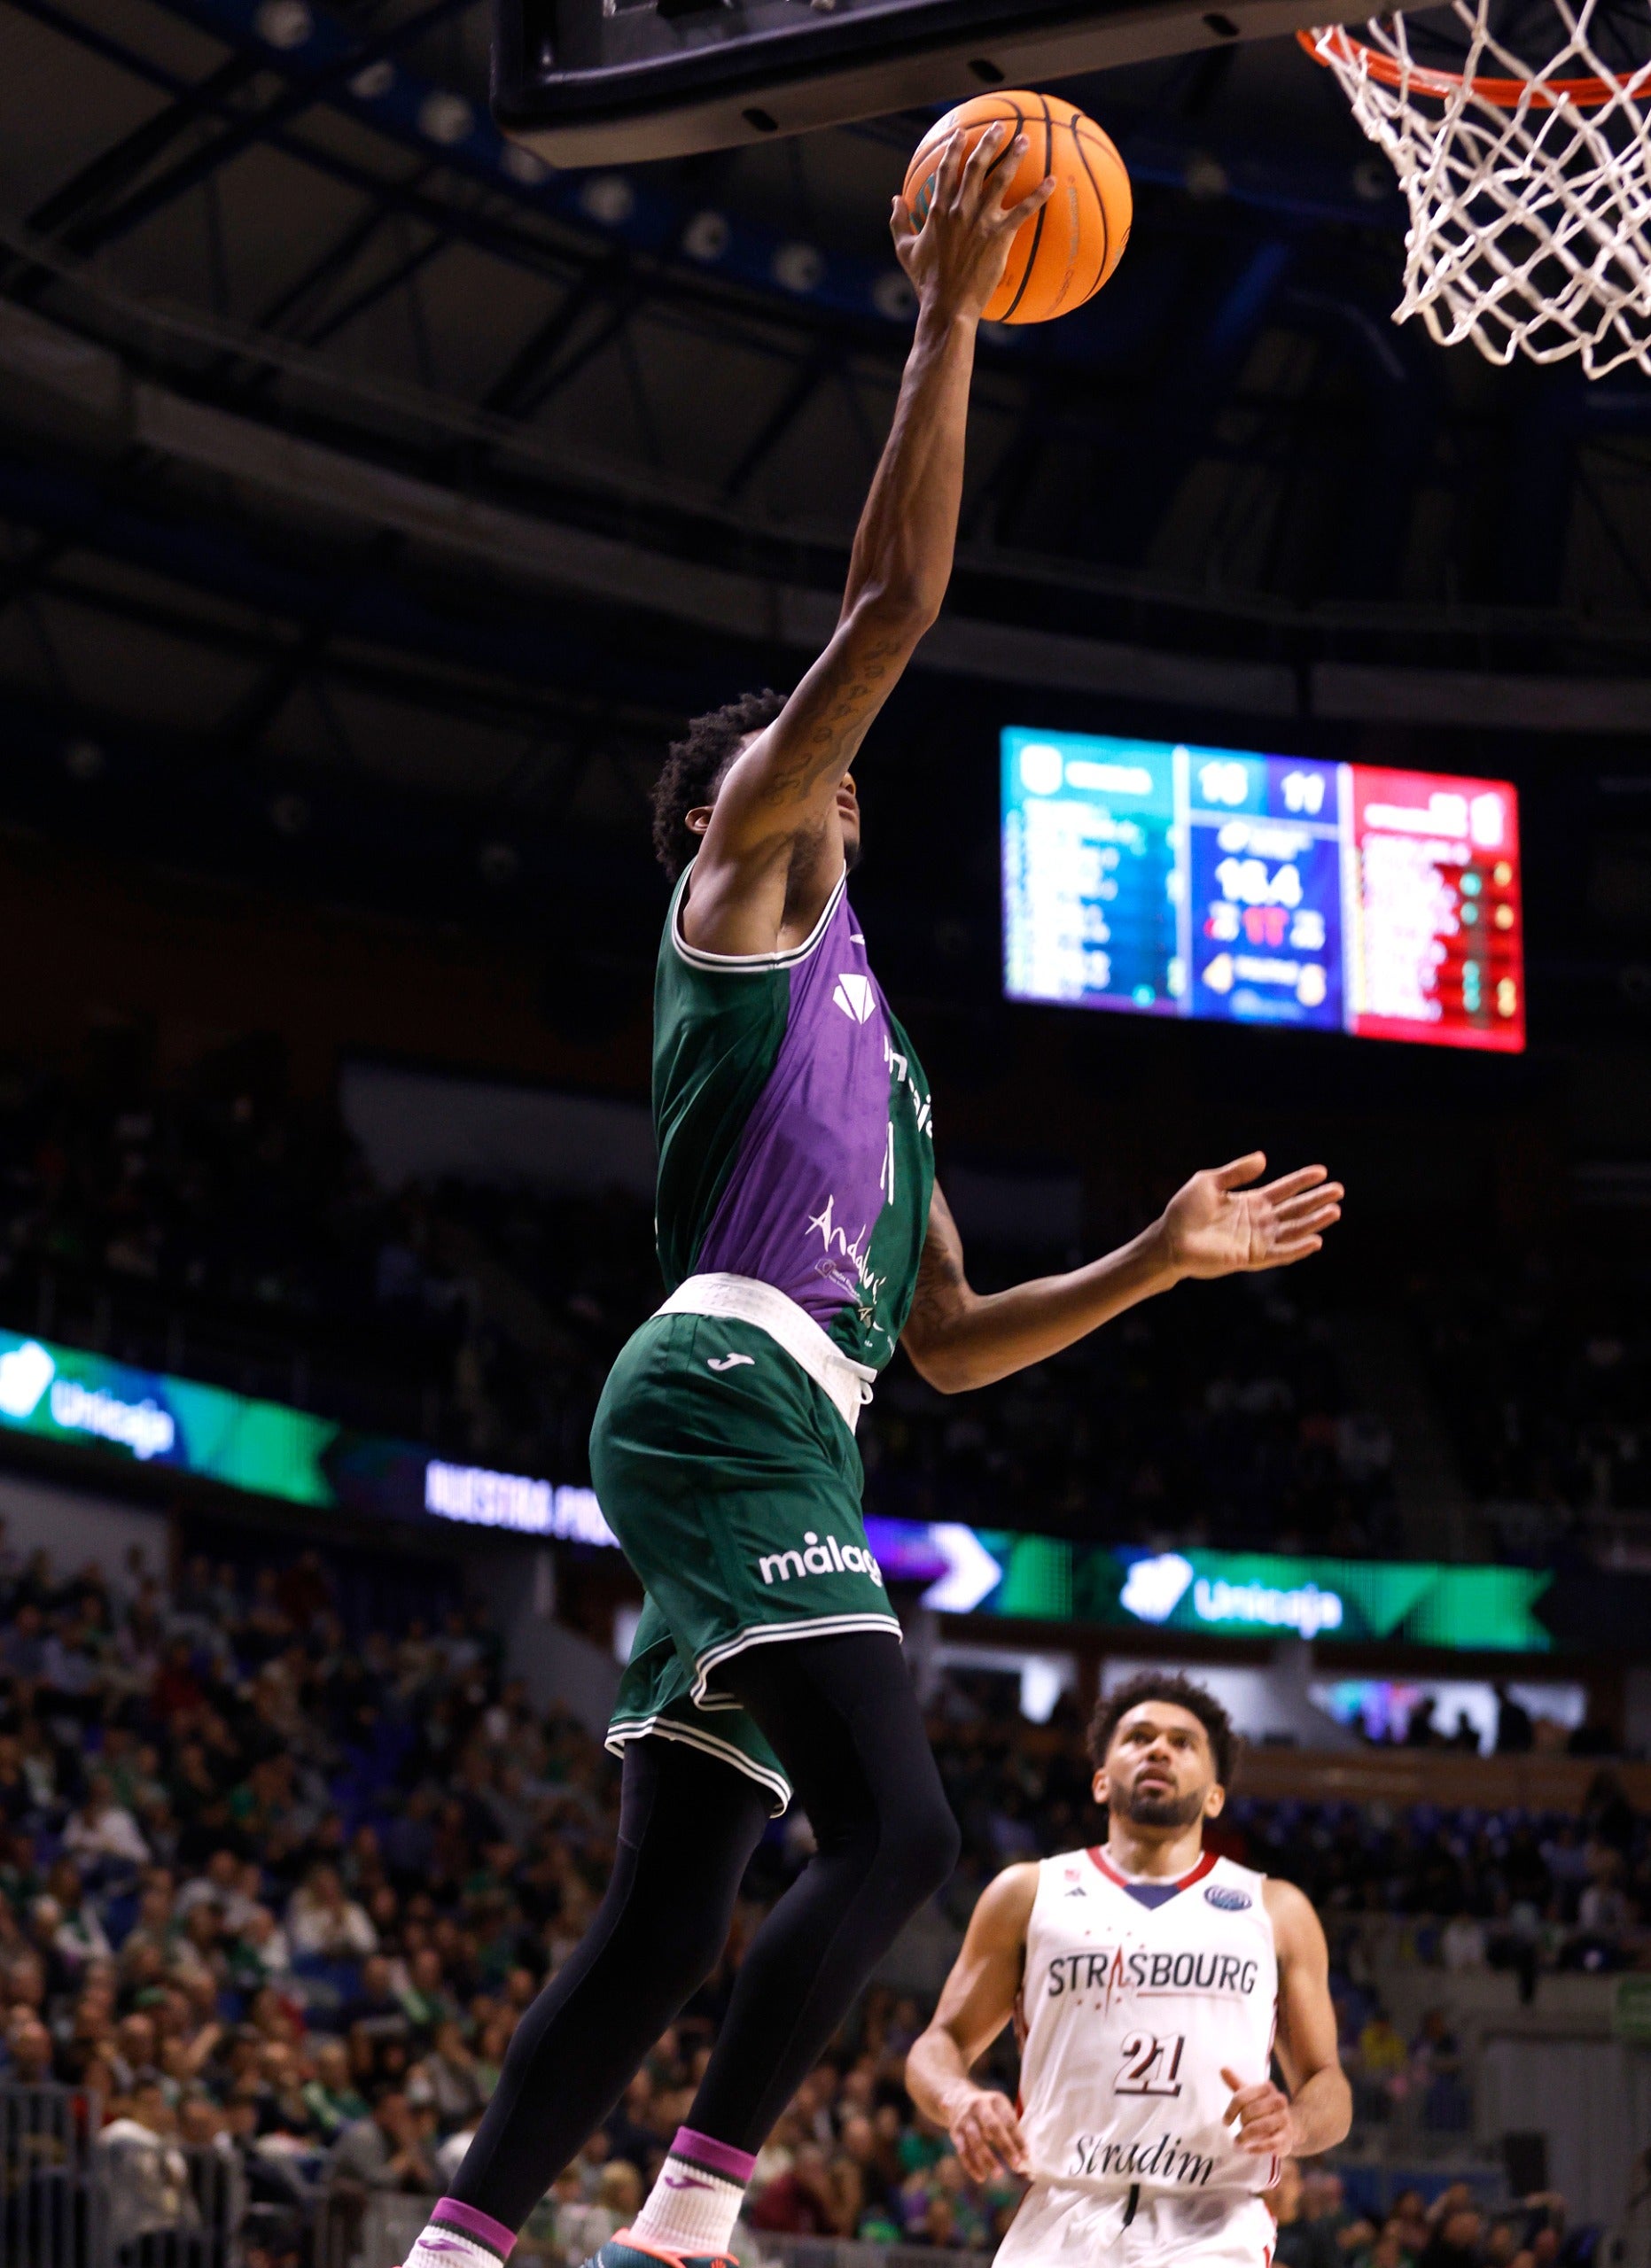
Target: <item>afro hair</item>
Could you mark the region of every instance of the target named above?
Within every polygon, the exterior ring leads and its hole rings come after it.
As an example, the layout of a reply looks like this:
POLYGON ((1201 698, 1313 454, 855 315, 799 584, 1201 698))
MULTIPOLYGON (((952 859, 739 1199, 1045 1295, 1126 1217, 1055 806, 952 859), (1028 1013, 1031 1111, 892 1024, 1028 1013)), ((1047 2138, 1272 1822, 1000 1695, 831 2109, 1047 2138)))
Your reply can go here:
POLYGON ((768 688, 751 693, 691 720, 684 738, 673 743, 652 790, 652 840, 655 855, 674 882, 693 855, 685 822, 688 812, 712 803, 722 776, 745 738, 763 729, 783 712, 787 696, 768 688))

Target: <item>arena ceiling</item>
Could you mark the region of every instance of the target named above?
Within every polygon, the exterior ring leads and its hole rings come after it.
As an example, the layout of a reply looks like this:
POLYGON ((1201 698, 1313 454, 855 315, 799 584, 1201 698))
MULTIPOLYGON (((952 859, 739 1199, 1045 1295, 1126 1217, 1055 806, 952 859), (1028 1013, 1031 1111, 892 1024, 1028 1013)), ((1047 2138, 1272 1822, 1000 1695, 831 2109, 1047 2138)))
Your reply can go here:
MULTIPOLYGON (((327 813, 340 874, 381 849, 392 805, 438 869, 457 840, 476 889, 509 884, 532 829, 577 819, 595 850, 569 881, 619 888, 635 862, 602 865, 604 838, 632 843, 664 733, 688 709, 795 668, 831 621, 849 534, 887 422, 911 313, 884 225, 919 117, 664 166, 558 175, 502 143, 488 121, 483 0, 3 0, 0 25, 0 661, 15 757, 4 797, 13 817, 206 845, 231 812, 277 858, 327 813)), ((924 656, 936 750, 987 680, 1217 734, 1440 726, 1638 732, 1651 720, 1651 384, 1523 367, 1504 373, 1393 324, 1403 209, 1329 81, 1286 43, 1139 67, 1071 90, 1114 131, 1137 181, 1137 229, 1117 281, 1080 316, 984 343, 954 605, 924 656)))

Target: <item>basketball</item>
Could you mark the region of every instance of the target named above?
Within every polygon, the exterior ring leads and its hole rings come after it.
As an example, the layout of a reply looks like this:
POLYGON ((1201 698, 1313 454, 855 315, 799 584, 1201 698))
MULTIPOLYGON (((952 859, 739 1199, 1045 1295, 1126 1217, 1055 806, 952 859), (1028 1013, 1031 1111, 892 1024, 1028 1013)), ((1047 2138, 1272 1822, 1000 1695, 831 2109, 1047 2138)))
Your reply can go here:
POLYGON ((974 97, 948 112, 928 131, 912 157, 902 191, 919 228, 927 216, 945 144, 954 131, 962 128, 970 153, 990 124, 1008 120, 1013 134, 1026 131, 1031 144, 1008 187, 1004 202, 1011 206, 1052 174, 1058 186, 1045 206, 1019 229, 1010 246, 1003 279, 984 311, 985 320, 1022 324, 1048 321, 1084 305, 1110 279, 1128 242, 1133 201, 1127 171, 1113 142, 1092 120, 1071 105, 1028 91, 1000 91, 974 97))

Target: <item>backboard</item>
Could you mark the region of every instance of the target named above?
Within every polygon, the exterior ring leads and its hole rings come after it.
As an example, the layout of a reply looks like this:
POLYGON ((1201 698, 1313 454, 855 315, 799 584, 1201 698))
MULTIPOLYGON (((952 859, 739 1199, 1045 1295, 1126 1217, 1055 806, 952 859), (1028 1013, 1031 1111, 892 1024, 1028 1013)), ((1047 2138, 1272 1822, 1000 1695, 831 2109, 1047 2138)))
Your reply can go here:
POLYGON ((947 105, 996 85, 1033 86, 1113 66, 1252 38, 1280 36, 1348 12, 1328 0, 495 0, 492 100, 500 128, 548 160, 564 167, 631 162, 737 145, 917 106, 947 105))

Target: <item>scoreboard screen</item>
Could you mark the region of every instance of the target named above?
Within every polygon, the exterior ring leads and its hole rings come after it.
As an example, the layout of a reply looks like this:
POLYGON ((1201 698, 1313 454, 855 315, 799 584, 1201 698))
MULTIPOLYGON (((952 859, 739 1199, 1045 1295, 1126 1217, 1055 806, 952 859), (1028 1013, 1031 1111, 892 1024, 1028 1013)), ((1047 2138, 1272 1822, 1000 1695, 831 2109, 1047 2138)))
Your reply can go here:
POLYGON ((1508 783, 1133 739, 1007 728, 1001 736, 1005 991, 1008 998, 1167 1016, 1342 1030, 1354 1035, 1508 1052, 1523 1050, 1525 1031, 1517 799, 1508 783))

